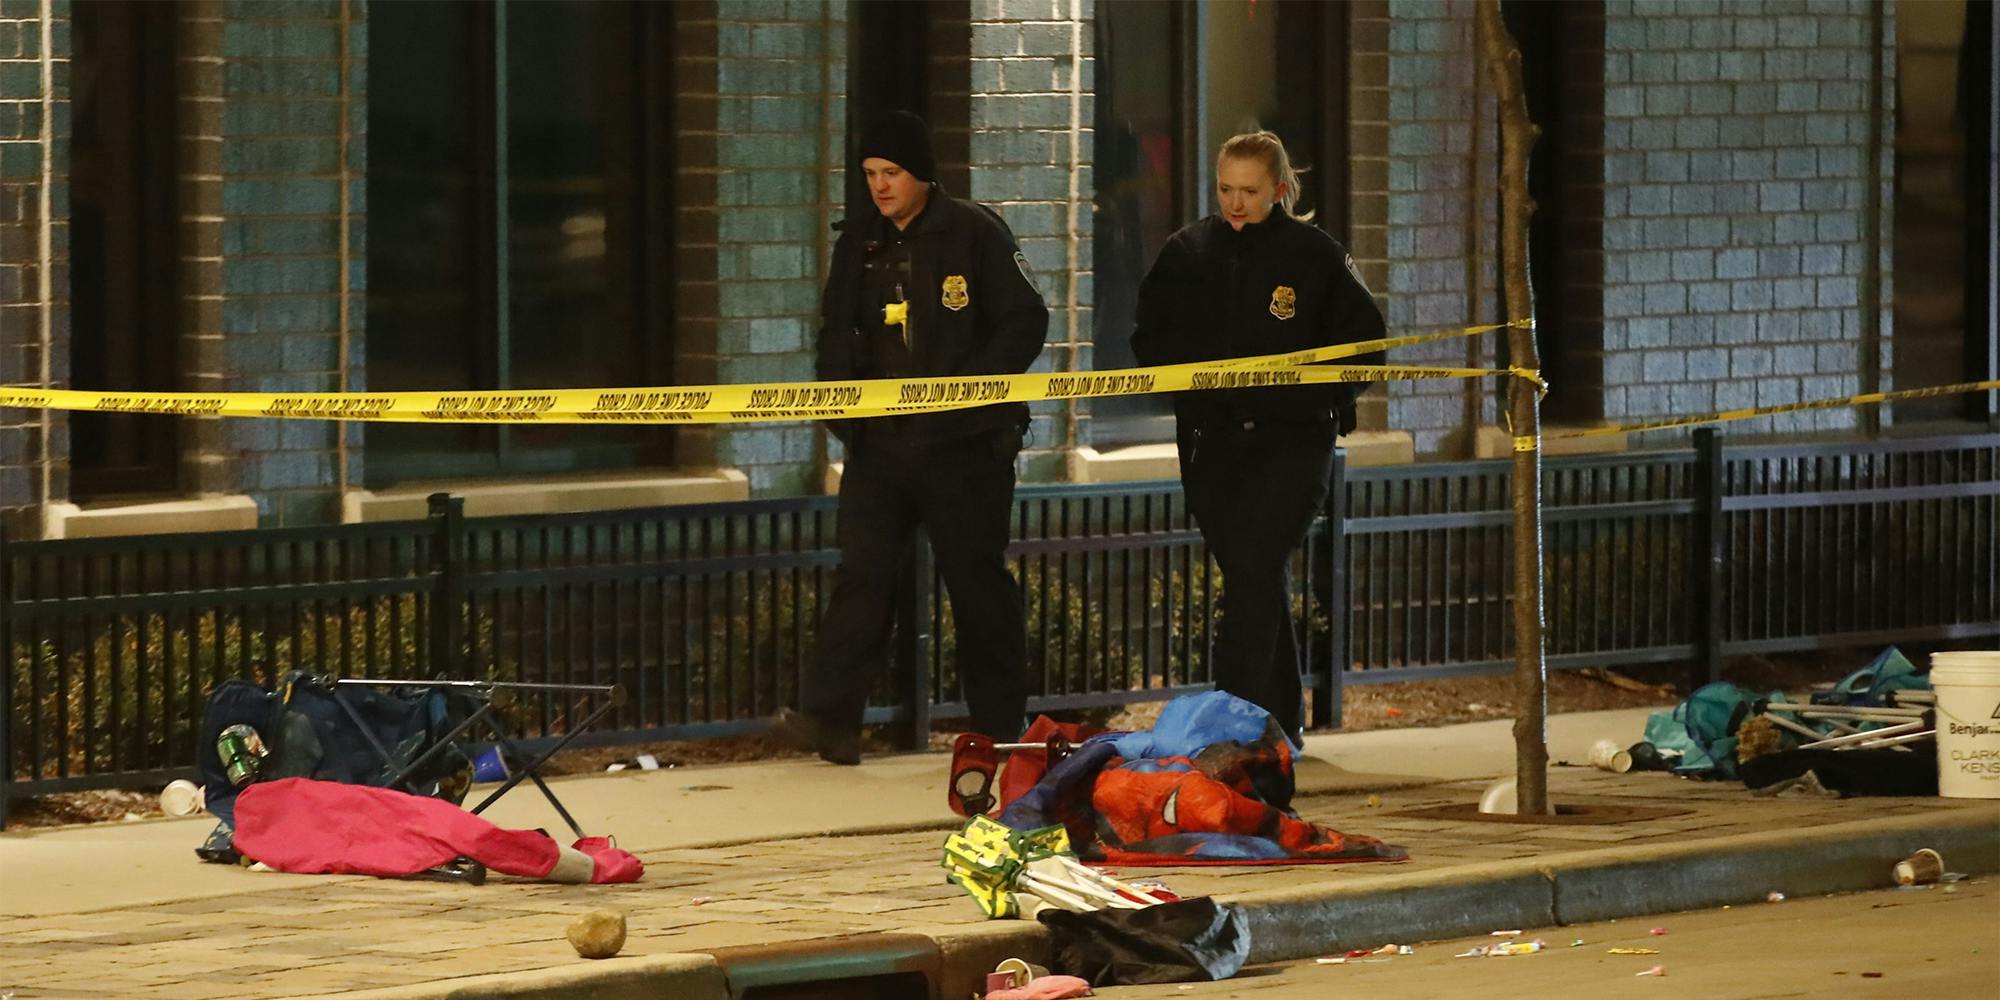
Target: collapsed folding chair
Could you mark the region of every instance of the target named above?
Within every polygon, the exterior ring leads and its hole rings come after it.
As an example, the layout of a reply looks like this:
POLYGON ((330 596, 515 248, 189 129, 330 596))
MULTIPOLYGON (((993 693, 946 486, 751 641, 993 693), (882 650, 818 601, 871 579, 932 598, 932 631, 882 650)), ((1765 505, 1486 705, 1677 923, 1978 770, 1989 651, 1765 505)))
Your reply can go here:
POLYGON ((1795 749, 1910 749, 1907 745, 1935 739, 1935 693, 1929 690, 1907 689, 1882 693, 1880 705, 1850 705, 1805 703, 1761 700, 1753 707, 1775 726, 1806 740, 1795 749))
POLYGON ((334 702, 340 706, 388 768, 397 768, 399 757, 382 742, 351 699, 338 697, 339 690, 359 688, 395 688, 441 690, 469 699, 475 708, 446 733, 435 737, 426 751, 394 771, 381 786, 421 795, 411 784, 414 775, 422 774, 428 764, 461 741, 460 737, 480 725, 507 761, 528 759, 501 724, 497 712, 509 705, 516 692, 533 691, 559 692, 574 698, 597 697, 600 703, 557 741, 525 765, 511 766, 508 779, 468 811, 477 816, 525 779, 533 783, 579 839, 587 835, 538 772, 545 763, 604 716, 624 702, 624 689, 618 685, 585 685, 486 681, 342 679, 333 681, 334 702))
MULTIPOLYGON (((580 840, 587 835, 539 774, 541 766, 625 700, 618 685, 571 685, 483 681, 340 679, 295 672, 286 675, 275 692, 245 680, 232 679, 217 687, 204 714, 200 767, 207 788, 206 804, 219 823, 196 853, 206 861, 232 863, 239 857, 232 844, 235 795, 242 788, 217 750, 217 735, 231 728, 247 727, 260 745, 246 783, 292 777, 383 787, 462 804, 474 781, 474 765, 463 744, 466 736, 487 735, 505 760, 518 763, 505 781, 469 811, 478 814, 525 780, 533 782, 580 840), (518 692, 557 692, 569 697, 569 717, 579 720, 549 747, 531 758, 506 731, 498 714, 518 692), (585 699, 597 702, 586 711, 578 705, 585 699)), ((433 870, 429 875, 476 883, 484 880, 484 868, 468 862, 433 870)))

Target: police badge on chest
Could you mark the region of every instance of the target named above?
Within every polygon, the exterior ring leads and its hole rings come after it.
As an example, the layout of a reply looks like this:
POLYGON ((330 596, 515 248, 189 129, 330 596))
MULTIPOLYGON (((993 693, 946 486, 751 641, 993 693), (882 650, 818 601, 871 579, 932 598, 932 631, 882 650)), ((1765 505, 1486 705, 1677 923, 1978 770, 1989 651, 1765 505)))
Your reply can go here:
POLYGON ((968 284, 964 275, 948 275, 942 281, 941 304, 946 308, 954 311, 963 310, 969 303, 968 284))
POLYGON ((1296 310, 1296 298, 1295 291, 1291 286, 1279 285, 1274 288, 1269 308, 1270 313, 1275 317, 1281 320, 1287 320, 1294 317, 1296 310))

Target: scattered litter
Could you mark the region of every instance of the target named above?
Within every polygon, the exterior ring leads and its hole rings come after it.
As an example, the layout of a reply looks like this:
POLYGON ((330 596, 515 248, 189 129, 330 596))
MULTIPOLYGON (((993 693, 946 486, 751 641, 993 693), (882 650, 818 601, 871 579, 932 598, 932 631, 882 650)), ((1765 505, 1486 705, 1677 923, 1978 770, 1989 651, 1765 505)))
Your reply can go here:
POLYGON ((1483 711, 1486 707, 1483 703, 1474 702, 1466 706, 1468 711, 1473 712, 1483 711))
POLYGON ((1644 971, 1635 974, 1635 977, 1664 977, 1666 973, 1663 965, 1656 965, 1644 971))
POLYGON ((1657 955, 1661 953, 1656 949, 1636 947, 1614 947, 1607 950, 1606 954, 1617 955, 1657 955))
POLYGON ((1869 971, 1871 972, 1863 972, 1859 975, 1864 978, 1883 978, 1884 974, 1880 972, 1869 971))
POLYGON ((1338 957, 1324 957, 1316 959, 1316 964, 1323 965, 1334 965, 1345 964, 1348 960, 1345 956, 1338 957))
POLYGON ((1482 946, 1480 947, 1475 947, 1464 952, 1458 953, 1453 957, 1457 958, 1484 957, 1487 955, 1487 949, 1482 946))
POLYGON ((1649 934, 1656 936, 1665 936, 1668 932, 1665 927, 1654 927, 1649 930, 1649 934))
POLYGON ((1484 950, 1487 957, 1508 957, 1533 954, 1542 951, 1546 946, 1544 941, 1538 939, 1530 942, 1507 942, 1490 946, 1484 950))
POLYGON ((1772 903, 1779 903, 1785 901, 1786 897, 1783 892, 1773 891, 1767 894, 1766 901, 1772 903))
POLYGON ((1955 872, 1945 872, 1940 876, 1940 881, 1947 884, 1966 880, 1970 877, 1965 873, 1955 872))
POLYGON ((705 905, 714 901, 714 897, 704 896, 693 897, 690 901, 690 905, 697 906, 705 905))
POLYGON ((1573 940, 1570 945, 1571 948, 1584 946, 1585 942, 1584 939, 1579 938, 1573 940))
POLYGON ((1404 713, 1398 708, 1391 706, 1385 708, 1385 715, 1392 718, 1401 717, 1404 713))
POLYGON ((1381 797, 1377 794, 1370 794, 1367 798, 1365 803, 1367 808, 1380 808, 1383 803, 1381 797))
POLYGON ((163 812, 170 816, 189 816, 205 810, 205 790, 191 781, 184 779, 179 779, 165 786, 159 796, 159 801, 163 812))
POLYGON ((1366 957, 1375 953, 1371 950, 1365 949, 1359 949, 1355 950, 1351 950, 1345 953, 1344 958, 1351 959, 1366 957))
POLYGON ((1900 886, 1925 885, 1939 881, 1945 873, 1941 855, 1933 849, 1923 848, 1895 864, 1892 869, 1893 880, 1900 886))
POLYGON ((1524 932, 1519 929, 1512 929, 1508 930, 1496 930, 1489 933, 1490 937, 1515 937, 1520 935, 1524 932))

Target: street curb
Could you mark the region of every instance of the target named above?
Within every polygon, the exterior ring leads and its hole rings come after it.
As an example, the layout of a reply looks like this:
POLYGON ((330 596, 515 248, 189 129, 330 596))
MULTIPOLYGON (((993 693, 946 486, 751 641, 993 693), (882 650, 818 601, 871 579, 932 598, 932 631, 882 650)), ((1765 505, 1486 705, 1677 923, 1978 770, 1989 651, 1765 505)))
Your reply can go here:
POLYGON ((1293 960, 1388 944, 1459 937, 1504 928, 1547 927, 1764 900, 1772 890, 1795 896, 1889 888, 1893 863, 1923 846, 1939 850, 1952 870, 1978 875, 2000 871, 2000 824, 1987 809, 1965 809, 1952 813, 1847 822, 1801 831, 1779 830, 1641 848, 1607 848, 1437 872, 1415 872, 1344 886, 1316 885, 1248 893, 1224 900, 1242 909, 1252 928, 1251 963, 1293 960))
MULTIPOLYGON (((609 959, 581 965, 447 979, 428 983, 333 994, 340 1000, 577 1000, 658 1000, 662 997, 691 1000, 728 1000, 729 987, 720 965, 710 954, 674 954, 609 959)), ((330 1000, 326 995, 291 1000, 330 1000)))
POLYGON ((1990 811, 1967 809, 1954 816, 1911 816, 1859 821, 1798 831, 1774 830, 1722 838, 1723 850, 1704 850, 1700 844, 1659 845, 1636 858, 1602 850, 1566 857, 1554 871, 1556 915, 1561 924, 1583 923, 1646 914, 1711 908, 1721 905, 1764 900, 1770 891, 1793 895, 1853 892, 1891 887, 1893 864, 1922 847, 1939 851, 1951 871, 1980 875, 2000 871, 2000 823, 1990 811))
MULTIPOLYGON (((1950 870, 1972 874, 2000 873, 2000 814, 1974 805, 1947 812, 1848 822, 1803 830, 1775 830, 1674 844, 1600 848, 1545 857, 1347 880, 1334 871, 1305 885, 1217 898, 1241 909, 1251 927, 1250 965, 1295 960, 1363 948, 1482 934, 1497 928, 1531 929, 1761 901, 1773 890, 1795 896, 1888 888, 1892 864, 1923 846, 1940 851, 1950 870)), ((684 1000, 729 1000, 748 988, 810 983, 836 977, 922 970, 930 979, 934 998, 959 998, 1005 957, 1046 964, 1050 936, 1037 921, 1008 920, 973 924, 931 924, 891 934, 867 934, 691 954, 673 954, 334 995, 340 1000, 470 1000, 474 998, 620 1000, 666 996, 684 1000)))

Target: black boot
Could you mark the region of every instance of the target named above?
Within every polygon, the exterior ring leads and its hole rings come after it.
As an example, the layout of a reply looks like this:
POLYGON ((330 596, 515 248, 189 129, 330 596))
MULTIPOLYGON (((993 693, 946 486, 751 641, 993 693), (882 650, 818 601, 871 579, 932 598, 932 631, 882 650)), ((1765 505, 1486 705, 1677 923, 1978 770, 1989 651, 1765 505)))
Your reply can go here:
POLYGON ((771 737, 790 748, 804 752, 814 752, 824 761, 838 765, 851 766, 860 764, 860 734, 858 730, 851 732, 836 732, 833 727, 816 717, 789 707, 780 709, 772 718, 768 731, 771 737))

